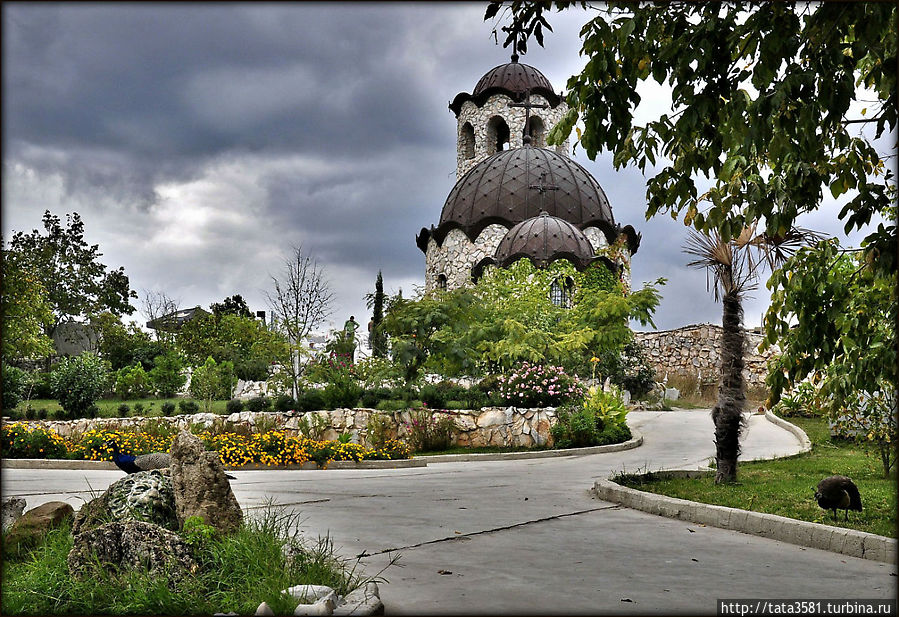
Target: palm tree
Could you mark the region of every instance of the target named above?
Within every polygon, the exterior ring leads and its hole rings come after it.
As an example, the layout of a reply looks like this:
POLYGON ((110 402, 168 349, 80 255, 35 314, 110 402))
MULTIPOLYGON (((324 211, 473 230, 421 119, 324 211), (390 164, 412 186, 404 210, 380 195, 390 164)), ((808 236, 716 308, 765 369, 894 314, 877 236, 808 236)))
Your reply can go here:
POLYGON ((715 301, 721 300, 723 305, 722 325, 723 331, 718 399, 712 413, 715 430, 716 458, 717 468, 715 484, 735 482, 737 475, 737 460, 740 450, 739 440, 744 424, 745 386, 742 372, 744 367, 745 332, 742 327, 743 310, 742 301, 745 293, 754 289, 762 269, 766 266, 772 269, 778 267, 802 245, 820 237, 807 229, 793 228, 783 235, 773 236, 755 233, 755 224, 745 228, 738 238, 726 241, 717 232, 702 234, 692 230, 683 251, 695 257, 687 266, 706 269, 711 278, 715 301))

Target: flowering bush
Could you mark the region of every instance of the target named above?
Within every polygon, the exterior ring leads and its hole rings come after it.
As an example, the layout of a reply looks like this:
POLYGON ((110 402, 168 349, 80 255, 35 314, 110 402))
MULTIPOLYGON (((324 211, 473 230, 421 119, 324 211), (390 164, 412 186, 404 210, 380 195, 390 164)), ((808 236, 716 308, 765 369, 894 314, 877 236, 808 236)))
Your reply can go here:
POLYGON ((20 422, 2 426, 2 456, 8 458, 63 458, 67 452, 65 441, 54 431, 45 429, 41 427, 30 427, 20 422))
MULTIPOLYGON (((324 467, 332 461, 393 460, 411 458, 411 450, 406 444, 392 439, 371 450, 359 444, 312 440, 303 436, 293 437, 280 430, 243 435, 232 432, 218 432, 206 429, 198 434, 207 449, 217 451, 226 467, 239 467, 250 464, 276 465, 301 465, 311 460, 324 467)), ((63 439, 54 430, 15 423, 1 427, 2 455, 9 458, 67 458, 112 461, 112 448, 107 442, 115 443, 122 453, 138 455, 152 452, 169 451, 175 434, 160 432, 156 434, 104 429, 94 429, 69 439, 63 439)))
POLYGON ((498 378, 498 393, 503 403, 520 407, 538 407, 557 406, 572 400, 582 399, 585 394, 584 388, 579 384, 560 367, 536 365, 525 362, 508 376, 503 375, 498 378))
POLYGON ((557 422, 550 428, 555 446, 559 448, 584 447, 624 442, 632 436, 626 422, 627 408, 620 396, 620 391, 613 386, 608 392, 595 387, 591 388, 589 395, 580 405, 568 405, 560 407, 557 411, 557 422))
POLYGON ((410 445, 414 451, 436 451, 448 449, 456 428, 455 420, 449 412, 432 410, 422 408, 410 411, 410 422, 405 425, 410 445))

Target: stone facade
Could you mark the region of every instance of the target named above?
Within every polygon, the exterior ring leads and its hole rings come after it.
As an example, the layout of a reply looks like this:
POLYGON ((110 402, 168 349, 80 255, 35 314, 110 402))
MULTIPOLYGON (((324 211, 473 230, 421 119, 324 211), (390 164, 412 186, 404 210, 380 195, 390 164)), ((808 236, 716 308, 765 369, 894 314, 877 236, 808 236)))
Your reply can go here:
MULTIPOLYGON (((723 331, 721 326, 709 324, 697 324, 671 330, 655 332, 635 332, 636 341, 640 344, 647 358, 656 371, 657 380, 662 381, 675 375, 695 381, 697 387, 717 385, 720 362, 720 354, 723 331)), ((747 387, 754 388, 764 387, 764 381, 767 374, 766 364, 768 359, 778 351, 770 348, 763 355, 758 349, 763 335, 747 330, 745 362, 743 374, 747 387)))
MULTIPOLYGON (((495 446, 506 447, 551 445, 550 427, 556 423, 555 408, 533 408, 500 407, 477 410, 450 411, 458 428, 452 443, 462 446, 495 446)), ((232 423, 236 430, 253 430, 259 417, 273 420, 279 429, 290 435, 299 435, 300 419, 305 415, 293 412, 251 412, 245 411, 224 416, 209 413, 153 418, 157 422, 170 424, 179 429, 188 430, 192 424, 202 424, 208 427, 217 422, 232 423)), ((406 426, 411 423, 410 411, 382 412, 361 408, 308 412, 326 417, 328 427, 324 434, 325 439, 336 439, 340 433, 352 433, 354 442, 363 443, 366 424, 373 413, 386 414, 394 420, 394 437, 403 440, 408 436, 406 426)), ((33 421, 28 424, 46 426, 65 438, 92 429, 125 430, 139 430, 147 419, 139 417, 85 419, 74 421, 33 421)))
MULTIPOLYGON (((507 94, 493 94, 480 108, 472 101, 467 101, 462 105, 457 120, 457 179, 461 177, 477 163, 496 153, 494 144, 490 143, 491 131, 490 122, 491 118, 498 117, 504 120, 509 129, 509 143, 507 148, 521 148, 526 112, 525 108, 508 106, 514 102, 507 94), (473 148, 468 142, 468 137, 464 128, 467 123, 473 130, 474 138, 473 148)), ((543 130, 535 135, 532 145, 538 147, 545 147, 547 134, 560 120, 569 108, 563 100, 557 107, 542 109, 533 108, 530 112, 530 117, 539 119, 543 126, 543 130)), ((541 95, 531 95, 528 102, 534 105, 549 105, 548 101, 541 95)), ((561 145, 555 147, 556 152, 567 155, 569 151, 569 139, 561 145)))

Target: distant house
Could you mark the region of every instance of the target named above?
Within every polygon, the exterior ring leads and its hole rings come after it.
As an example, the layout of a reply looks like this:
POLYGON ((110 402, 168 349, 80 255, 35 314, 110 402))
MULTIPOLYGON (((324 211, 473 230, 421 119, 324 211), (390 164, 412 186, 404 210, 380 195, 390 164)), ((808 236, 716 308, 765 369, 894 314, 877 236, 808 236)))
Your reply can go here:
POLYGON ((203 309, 199 305, 195 307, 186 309, 180 309, 172 313, 157 318, 146 323, 146 327, 154 330, 171 332, 180 330, 184 323, 206 316, 211 315, 211 313, 203 309))

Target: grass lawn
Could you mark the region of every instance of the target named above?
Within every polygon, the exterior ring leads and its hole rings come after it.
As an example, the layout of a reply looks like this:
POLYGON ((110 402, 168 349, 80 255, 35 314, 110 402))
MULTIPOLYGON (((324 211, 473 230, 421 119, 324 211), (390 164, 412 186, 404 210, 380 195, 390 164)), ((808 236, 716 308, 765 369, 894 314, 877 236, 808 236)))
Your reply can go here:
POLYGON ((896 470, 887 478, 883 477, 881 462, 876 450, 843 440, 831 441, 827 421, 816 418, 788 418, 807 433, 812 443, 811 452, 789 458, 772 461, 741 463, 738 469, 738 484, 715 486, 713 476, 696 479, 671 479, 647 481, 638 484, 627 482, 628 486, 655 493, 706 503, 727 506, 864 531, 896 538, 896 470), (850 511, 848 523, 843 521, 843 512, 838 510, 838 520, 834 520, 832 513, 821 509, 814 500, 815 488, 820 480, 834 474, 847 475, 859 486, 864 510, 860 513, 850 511))
POLYGON ((130 568, 116 571, 103 567, 80 579, 70 576, 66 561, 73 539, 68 524, 49 532, 42 544, 25 554, 3 555, 1 608, 4 615, 42 615, 65 614, 96 615, 199 615, 233 611, 243 615, 252 615, 261 601, 266 601, 277 614, 292 614, 297 601, 279 592, 295 584, 329 585, 341 595, 365 582, 352 564, 338 557, 327 539, 312 544, 298 532, 299 515, 267 510, 257 518, 250 518, 232 535, 192 536, 188 532, 181 535, 192 541, 193 555, 200 568, 197 573, 179 580, 130 568), (299 557, 289 561, 282 555, 281 548, 286 542, 300 543, 305 549, 299 557))
MULTIPOLYGON (((140 416, 147 417, 162 416, 161 406, 168 401, 176 405, 174 416, 183 413, 178 406, 179 401, 195 401, 199 406, 199 411, 204 412, 203 401, 187 398, 170 398, 166 399, 151 398, 124 400, 116 399, 102 399, 95 402, 100 412, 98 417, 107 418, 119 417, 118 408, 123 402, 130 407, 129 416, 140 416), (142 405, 144 409, 143 413, 139 413, 134 409, 137 404, 142 405)), ((51 420, 56 413, 62 410, 56 399, 34 399, 27 402, 20 402, 15 410, 23 417, 29 404, 33 410, 46 409, 51 420)), ((228 400, 212 401, 211 413, 225 414, 228 400)))

